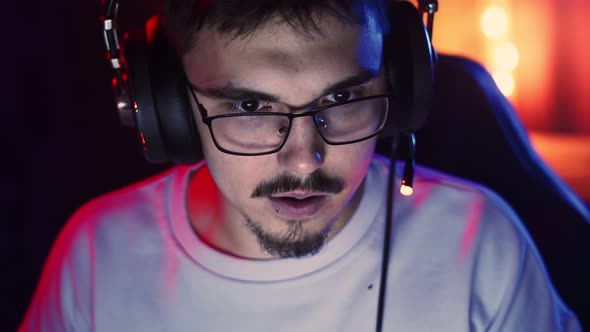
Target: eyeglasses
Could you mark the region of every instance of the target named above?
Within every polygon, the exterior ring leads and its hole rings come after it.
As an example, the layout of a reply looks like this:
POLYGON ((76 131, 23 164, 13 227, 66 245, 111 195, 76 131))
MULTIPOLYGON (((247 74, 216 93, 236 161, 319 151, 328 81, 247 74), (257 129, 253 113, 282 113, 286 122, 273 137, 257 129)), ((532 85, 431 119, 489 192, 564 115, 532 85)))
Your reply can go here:
MULTIPOLYGON (((220 151, 234 155, 251 156, 271 154, 280 150, 286 142, 290 132, 293 119, 300 117, 312 116, 315 126, 323 140, 330 145, 341 145, 359 142, 370 138, 378 134, 385 126, 390 103, 391 95, 376 95, 339 102, 300 113, 261 111, 230 113, 208 116, 208 112, 198 100, 194 90, 189 86, 191 94, 200 112, 203 121, 208 127, 214 143, 220 151)), ((289 106, 278 104, 288 110, 289 106)))

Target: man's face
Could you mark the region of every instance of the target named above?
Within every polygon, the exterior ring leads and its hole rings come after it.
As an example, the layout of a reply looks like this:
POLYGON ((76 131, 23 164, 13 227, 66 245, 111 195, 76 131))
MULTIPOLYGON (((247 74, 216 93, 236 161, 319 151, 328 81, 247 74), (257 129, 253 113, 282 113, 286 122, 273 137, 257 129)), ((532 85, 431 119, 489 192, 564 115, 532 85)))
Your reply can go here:
MULTIPOLYGON (((312 116, 295 118, 284 146, 276 153, 259 156, 240 156, 228 154, 218 150, 194 103, 192 106, 202 142, 204 155, 210 172, 221 193, 224 216, 214 223, 215 231, 202 227, 208 227, 193 218, 192 223, 199 234, 217 234, 205 240, 223 250, 239 256, 256 258, 301 256, 316 252, 322 244, 345 225, 355 210, 361 195, 363 180, 375 147, 375 138, 348 145, 329 145, 323 140, 315 126, 312 116)), ((188 79, 195 88, 197 97, 210 116, 217 115, 230 106, 239 111, 262 107, 261 111, 275 111, 283 105, 307 106, 299 112, 331 102, 385 93, 385 84, 381 69, 382 36, 370 18, 366 26, 347 25, 328 16, 319 21, 322 34, 305 34, 295 30, 287 24, 275 20, 267 23, 248 36, 236 38, 205 28, 198 32, 194 48, 182 57, 188 79), (264 96, 272 96, 272 103, 264 96)))

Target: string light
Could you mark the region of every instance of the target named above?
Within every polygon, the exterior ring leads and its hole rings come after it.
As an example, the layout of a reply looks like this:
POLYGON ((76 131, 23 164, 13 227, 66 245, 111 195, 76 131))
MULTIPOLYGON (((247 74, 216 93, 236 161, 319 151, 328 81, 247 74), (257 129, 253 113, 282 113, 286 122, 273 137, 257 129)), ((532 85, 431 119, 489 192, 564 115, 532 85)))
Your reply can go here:
POLYGON ((511 95, 514 91, 515 83, 513 76, 511 72, 506 70, 499 69, 492 72, 492 76, 498 87, 501 92, 507 97, 511 95))
POLYGON ((514 70, 517 66, 519 62, 519 53, 516 47, 510 42, 505 42, 496 47, 495 56, 496 66, 501 69, 514 70))
POLYGON ((494 39, 498 39, 502 37, 507 33, 508 29, 508 17, 506 13, 502 8, 491 6, 486 9, 483 14, 481 21, 482 29, 485 35, 490 38, 494 39))
POLYGON ((511 96, 514 92, 515 88, 515 81, 513 73, 519 63, 519 52, 515 45, 511 43, 508 36, 509 24, 508 14, 504 9, 498 6, 490 6, 484 10, 481 20, 481 25, 484 35, 490 39, 490 46, 493 50, 493 61, 492 76, 500 91, 507 97, 511 96))

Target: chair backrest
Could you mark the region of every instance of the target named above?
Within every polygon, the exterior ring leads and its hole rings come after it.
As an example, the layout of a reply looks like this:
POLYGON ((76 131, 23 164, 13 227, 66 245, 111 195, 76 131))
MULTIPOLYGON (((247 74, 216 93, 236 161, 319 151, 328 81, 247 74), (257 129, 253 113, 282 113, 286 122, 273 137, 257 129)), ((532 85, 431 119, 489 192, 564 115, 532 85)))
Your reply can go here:
POLYGON ((542 255, 554 285, 568 306, 577 313, 585 329, 590 329, 590 213, 587 206, 539 157, 530 144, 526 131, 517 117, 511 105, 498 89, 489 73, 478 63, 462 57, 440 55, 435 74, 435 94, 432 112, 423 128, 416 133, 417 145, 416 158, 418 163, 486 185, 501 195, 514 209, 530 232, 542 255))

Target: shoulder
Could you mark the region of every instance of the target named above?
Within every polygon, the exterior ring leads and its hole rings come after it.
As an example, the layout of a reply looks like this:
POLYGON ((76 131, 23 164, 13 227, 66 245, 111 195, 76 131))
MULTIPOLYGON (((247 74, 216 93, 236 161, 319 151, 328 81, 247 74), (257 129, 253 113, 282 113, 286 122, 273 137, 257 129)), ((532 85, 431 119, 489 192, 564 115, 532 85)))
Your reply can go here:
POLYGON ((414 184, 415 194, 402 206, 410 219, 404 222, 412 223, 412 227, 424 226, 420 231, 428 235, 429 241, 433 244, 432 249, 442 255, 452 256, 456 263, 473 269, 474 276, 490 281, 494 280, 499 287, 503 281, 506 285, 519 276, 514 273, 520 270, 527 254, 537 255, 534 244, 518 215, 505 200, 492 190, 480 184, 424 167, 417 167, 414 184))
POLYGON ((420 167, 416 169, 415 189, 416 193, 412 199, 412 205, 425 212, 414 212, 438 221, 435 226, 441 235, 446 235, 450 237, 454 233, 458 254, 484 260, 487 265, 499 264, 503 266, 510 265, 515 268, 519 265, 528 247, 534 245, 518 216, 505 200, 492 190, 480 184, 424 167, 420 167))
POLYGON ((115 274, 119 267, 119 274, 130 270, 130 265, 142 257, 158 251, 159 245, 166 236, 163 225, 165 221, 167 202, 174 181, 181 181, 184 173, 188 172, 188 167, 176 167, 164 173, 130 186, 99 197, 85 204, 73 214, 60 233, 51 250, 33 299, 30 305, 21 330, 33 330, 35 326, 41 326, 48 330, 88 330, 92 324, 92 316, 94 299, 98 277, 115 274))
MULTIPOLYGON (((516 242, 521 242, 526 232, 517 215, 509 205, 494 191, 480 184, 420 165, 415 166, 414 191, 411 196, 402 196, 399 191, 404 164, 399 161, 396 165, 396 185, 394 189, 394 212, 397 216, 396 226, 403 228, 416 226, 431 229, 439 229, 445 233, 453 232, 470 231, 475 235, 480 235, 481 231, 485 229, 487 234, 493 237, 502 237, 509 236, 516 242)), ((373 173, 379 178, 378 182, 386 184, 389 165, 389 159, 376 155, 373 161, 373 173)))
POLYGON ((90 229, 107 229, 115 227, 127 227, 134 223, 140 223, 147 216, 151 219, 163 210, 162 205, 164 201, 168 187, 178 170, 173 168, 163 173, 115 191, 97 197, 86 203, 76 211, 68 221, 67 226, 73 230, 90 229))
POLYGON ((173 189, 175 185, 182 186, 187 174, 194 167, 188 166, 176 166, 162 173, 142 181, 98 197, 86 203, 75 212, 67 222, 54 246, 64 246, 64 250, 74 252, 85 252, 78 249, 82 247, 103 248, 119 243, 118 246, 134 244, 131 240, 137 241, 153 237, 166 228, 170 202, 174 195, 182 195, 182 193, 173 189))
POLYGON ((575 319, 564 305, 554 289, 535 244, 516 212, 497 194, 484 186, 448 175, 431 169, 421 167, 416 170, 415 187, 416 196, 410 199, 414 212, 407 214, 414 216, 411 222, 428 224, 429 230, 424 232, 430 234, 431 254, 447 262, 454 271, 465 274, 465 279, 469 281, 471 304, 471 323, 475 326, 495 326, 490 330, 517 330, 521 328, 542 331, 560 331, 567 323, 575 327, 575 319))
MULTIPOLYGON (((516 213, 500 196, 485 186, 422 166, 417 166, 415 170, 414 191, 411 196, 404 196, 399 193, 401 179, 397 178, 394 199, 393 243, 394 255, 412 256, 410 260, 425 265, 437 264, 432 269, 448 271, 454 273, 475 273, 491 280, 499 273, 518 270, 528 249, 535 247, 516 213)), ((403 162, 396 165, 396 174, 403 174, 403 162)), ((501 278, 510 278, 509 274, 503 274, 501 278)))
MULTIPOLYGON (((519 265, 526 248, 533 246, 527 232, 516 213, 500 196, 485 186, 422 166, 415 166, 414 191, 411 196, 404 196, 399 193, 404 164, 399 162, 396 166, 396 184, 394 191, 393 249, 398 251, 394 255, 412 256, 412 260, 428 264, 435 261, 444 264, 439 268, 450 268, 456 264, 462 264, 462 270, 474 268, 480 257, 486 257, 485 264, 491 265, 500 264, 504 266, 510 265, 515 268, 519 265)), ((384 183, 387 179, 388 158, 379 157, 374 160, 374 165, 380 165, 378 173, 384 183)))
MULTIPOLYGON (((491 190, 481 185, 427 168, 417 166, 414 181, 414 193, 410 196, 395 195, 394 200, 391 248, 389 290, 397 302, 399 310, 392 314, 392 319, 412 327, 407 330, 452 326, 449 330, 499 331, 580 331, 575 317, 563 303, 555 291, 534 243, 517 215, 503 199, 491 190), (415 314, 425 312, 429 315, 415 314)), ((397 166, 397 174, 401 174, 403 163, 397 166)), ((396 192, 401 181, 397 179, 396 192)))
POLYGON ((411 205, 411 213, 432 221, 438 220, 438 224, 431 226, 449 228, 453 231, 461 231, 461 236, 472 236, 474 240, 480 241, 485 237, 488 243, 492 240, 496 241, 501 240, 504 245, 508 242, 519 246, 530 240, 518 216, 505 200, 492 190, 480 184, 463 179, 438 171, 424 167, 417 166, 414 184, 414 195, 408 198, 400 198, 407 201, 403 205, 407 210, 411 205))

